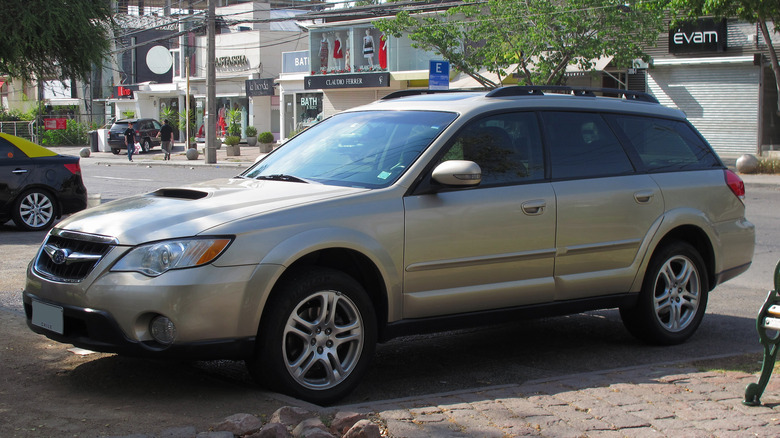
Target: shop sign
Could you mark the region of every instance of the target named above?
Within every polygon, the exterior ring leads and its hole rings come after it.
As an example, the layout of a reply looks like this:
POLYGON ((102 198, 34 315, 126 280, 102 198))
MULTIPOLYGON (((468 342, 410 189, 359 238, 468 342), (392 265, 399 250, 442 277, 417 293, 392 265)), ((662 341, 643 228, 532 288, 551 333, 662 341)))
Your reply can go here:
POLYGON ((67 126, 67 118, 44 118, 44 128, 47 130, 65 130, 67 126))
POLYGON ((124 86, 118 86, 114 87, 115 89, 114 97, 122 99, 132 99, 134 96, 134 91, 138 91, 138 85, 126 85, 124 86))
POLYGON ((230 56, 220 57, 216 58, 215 62, 216 68, 225 69, 232 69, 248 67, 249 63, 248 58, 244 55, 239 55, 235 56, 230 56))
POLYGON ((725 51, 727 46, 727 31, 726 20, 717 20, 709 18, 684 22, 675 27, 670 27, 669 32, 669 53, 688 53, 721 52, 725 51))
POLYGON ((304 96, 300 97, 300 105, 303 109, 310 110, 316 110, 321 108, 320 103, 320 97, 312 96, 304 96))
POLYGON ((269 96, 274 95, 274 88, 273 79, 268 78, 264 79, 253 79, 245 81, 246 95, 247 97, 256 96, 269 96))
POLYGON ((348 74, 317 75, 305 77, 304 86, 305 89, 326 89, 349 88, 362 88, 389 87, 390 77, 389 71, 380 73, 348 74))
POLYGON ((283 57, 282 73, 298 73, 311 71, 309 61, 309 52, 305 50, 304 51, 284 52, 282 53, 283 57))

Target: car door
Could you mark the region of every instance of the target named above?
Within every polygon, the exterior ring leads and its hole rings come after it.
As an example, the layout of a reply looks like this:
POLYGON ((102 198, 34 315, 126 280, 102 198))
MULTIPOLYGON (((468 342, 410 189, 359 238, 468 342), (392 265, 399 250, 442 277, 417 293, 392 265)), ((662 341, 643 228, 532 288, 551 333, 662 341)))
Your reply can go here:
POLYGON ((491 309, 550 301, 553 297, 554 287, 553 276, 556 210, 555 196, 549 182, 544 179, 544 163, 537 118, 533 112, 495 114, 475 121, 464 127, 449 143, 440 161, 452 159, 470 160, 480 164, 483 182, 476 188, 446 190, 425 194, 412 194, 404 198, 405 217, 404 262, 404 318, 413 318, 491 309))
POLYGON ((639 250, 663 215, 664 203, 661 190, 650 176, 636 172, 621 143, 600 114, 593 112, 542 112, 541 116, 550 153, 552 185, 557 199, 556 254, 555 265, 556 299, 564 300, 626 292, 634 279, 643 254, 639 250))
POLYGON ((29 176, 34 171, 32 160, 28 157, 15 146, 5 139, 0 136, 0 207, 7 212, 11 208, 11 204, 16 197, 23 191, 29 176))

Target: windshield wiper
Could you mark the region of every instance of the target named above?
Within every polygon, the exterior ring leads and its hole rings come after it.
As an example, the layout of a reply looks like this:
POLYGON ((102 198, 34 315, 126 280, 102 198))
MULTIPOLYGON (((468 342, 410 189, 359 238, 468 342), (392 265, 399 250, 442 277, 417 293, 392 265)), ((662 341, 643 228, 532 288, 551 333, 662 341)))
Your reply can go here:
POLYGON ((302 179, 292 175, 278 174, 273 174, 269 175, 261 175, 254 177, 255 179, 262 180, 284 181, 286 182, 309 183, 309 181, 302 179))

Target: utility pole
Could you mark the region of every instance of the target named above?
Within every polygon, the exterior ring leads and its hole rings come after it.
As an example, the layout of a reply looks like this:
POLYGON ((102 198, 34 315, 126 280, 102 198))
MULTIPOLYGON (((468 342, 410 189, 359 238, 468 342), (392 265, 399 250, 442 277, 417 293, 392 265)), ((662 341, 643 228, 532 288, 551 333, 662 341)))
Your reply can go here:
POLYGON ((216 163, 216 85, 215 78, 216 72, 215 57, 215 4, 217 0, 208 0, 207 33, 207 62, 206 83, 207 88, 206 107, 206 118, 205 122, 206 130, 206 145, 205 162, 212 164, 216 163))

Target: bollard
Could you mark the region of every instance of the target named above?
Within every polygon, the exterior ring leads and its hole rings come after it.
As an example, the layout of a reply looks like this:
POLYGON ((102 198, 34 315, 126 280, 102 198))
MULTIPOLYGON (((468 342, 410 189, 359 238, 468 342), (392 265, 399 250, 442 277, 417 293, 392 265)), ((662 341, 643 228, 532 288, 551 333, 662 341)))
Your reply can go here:
POLYGON ((758 315, 756 325, 759 335, 759 339, 764 348, 764 356, 761 372, 758 383, 751 383, 747 385, 745 392, 745 398, 742 403, 749 406, 761 406, 760 398, 766 388, 772 373, 777 356, 780 339, 780 262, 778 262, 774 275, 774 283, 775 289, 769 292, 767 298, 758 315))
POLYGON ((88 194, 87 207, 87 208, 91 208, 100 205, 101 201, 101 195, 102 194, 99 193, 95 194, 88 194))

